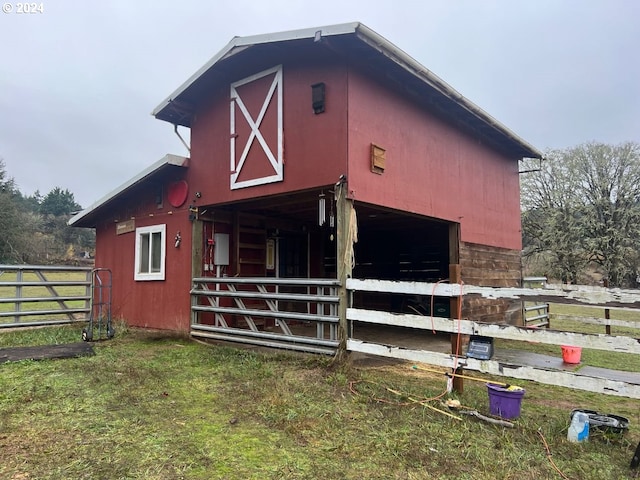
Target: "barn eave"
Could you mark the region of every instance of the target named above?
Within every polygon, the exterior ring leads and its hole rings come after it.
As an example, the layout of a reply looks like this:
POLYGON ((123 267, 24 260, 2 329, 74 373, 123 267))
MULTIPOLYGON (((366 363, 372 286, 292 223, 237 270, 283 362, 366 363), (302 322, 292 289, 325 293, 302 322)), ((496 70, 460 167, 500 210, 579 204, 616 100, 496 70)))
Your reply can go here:
POLYGON ((399 48, 368 27, 358 22, 244 37, 234 37, 227 45, 154 109, 152 113, 156 118, 177 125, 190 127, 197 107, 201 102, 203 93, 218 78, 225 78, 224 65, 226 61, 250 49, 260 49, 272 44, 283 48, 304 42, 313 42, 339 52, 349 58, 357 68, 365 68, 370 74, 391 77, 393 82, 401 85, 424 105, 460 127, 514 158, 542 158, 541 152, 465 97, 428 69, 399 48))
POLYGON ((106 211, 113 202, 124 195, 143 182, 155 177, 169 169, 182 168, 187 168, 189 163, 189 158, 172 154, 168 154, 139 173, 85 209, 76 214, 68 221, 68 225, 76 227, 95 227, 97 221, 102 213, 106 211))

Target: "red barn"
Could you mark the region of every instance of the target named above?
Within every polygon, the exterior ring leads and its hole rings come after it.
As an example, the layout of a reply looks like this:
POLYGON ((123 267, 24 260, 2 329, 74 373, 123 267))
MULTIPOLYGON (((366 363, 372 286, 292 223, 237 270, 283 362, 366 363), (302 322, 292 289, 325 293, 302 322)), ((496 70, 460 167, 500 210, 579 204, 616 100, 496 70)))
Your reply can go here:
MULTIPOLYGON (((540 158, 540 153, 404 52, 360 22, 279 33, 235 38, 155 109, 154 117, 191 130, 189 158, 169 155, 70 220, 71 225, 96 228, 96 266, 113 270, 113 311, 132 325, 188 331, 197 301, 189 293, 197 278, 244 279, 263 286, 250 303, 241 305, 248 311, 264 300, 280 306, 299 300, 294 291, 310 279, 340 279, 341 268, 354 277, 434 282, 449 278, 452 272, 468 284, 491 286, 519 286, 521 279, 521 245, 518 161, 524 157, 540 158), (274 298, 273 293, 289 292, 290 298, 274 298), (273 279, 289 279, 288 290, 273 279)), ((225 290, 228 296, 210 303, 211 324, 230 329, 247 324, 256 335, 270 324, 251 321, 249 313, 228 316, 224 309, 239 304, 233 293, 239 287, 216 283, 214 290, 225 290)), ((465 303, 464 315, 479 320, 518 323, 520 308, 509 304, 465 303)), ((393 311, 407 308, 392 297, 353 298, 354 302, 378 304, 393 311)), ((308 307, 305 314, 299 306, 292 309, 303 321, 320 307, 308 307)), ((441 306, 443 316, 449 316, 447 304, 441 306)))

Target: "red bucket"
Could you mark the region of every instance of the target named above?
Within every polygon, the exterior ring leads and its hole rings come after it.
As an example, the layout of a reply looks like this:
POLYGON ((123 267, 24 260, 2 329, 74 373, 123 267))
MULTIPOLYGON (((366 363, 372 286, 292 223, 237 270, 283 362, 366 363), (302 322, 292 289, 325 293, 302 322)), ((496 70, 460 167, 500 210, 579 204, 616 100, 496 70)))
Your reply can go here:
POLYGON ((563 361, 569 364, 579 364, 581 359, 581 347, 562 345, 561 347, 562 351, 563 361))

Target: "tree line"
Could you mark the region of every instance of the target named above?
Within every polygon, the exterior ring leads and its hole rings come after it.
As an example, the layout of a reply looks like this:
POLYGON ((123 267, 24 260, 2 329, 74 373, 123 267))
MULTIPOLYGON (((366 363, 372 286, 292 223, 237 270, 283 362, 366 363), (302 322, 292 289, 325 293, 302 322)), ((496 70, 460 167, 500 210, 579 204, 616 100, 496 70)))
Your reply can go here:
POLYGON ((20 191, 13 178, 9 176, 4 160, 0 157, 0 264, 47 264, 76 263, 94 251, 95 245, 95 232, 91 229, 69 227, 67 223, 73 214, 82 208, 75 200, 74 195, 69 190, 56 187, 43 196, 37 191, 31 195, 25 195, 20 191))
POLYGON ((536 271, 531 273, 548 275, 572 283, 585 283, 599 278, 611 287, 637 287, 640 282, 640 145, 631 141, 617 145, 586 143, 576 147, 549 151, 542 162, 531 159, 522 162, 521 193, 523 241, 523 257, 536 271))

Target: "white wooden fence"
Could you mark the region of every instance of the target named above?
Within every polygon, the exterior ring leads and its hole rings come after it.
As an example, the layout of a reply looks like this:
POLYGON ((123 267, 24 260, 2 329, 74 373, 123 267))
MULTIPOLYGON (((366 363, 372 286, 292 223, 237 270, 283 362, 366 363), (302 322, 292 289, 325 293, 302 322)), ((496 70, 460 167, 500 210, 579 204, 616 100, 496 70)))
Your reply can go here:
MULTIPOLYGON (((460 368, 491 374, 596 392, 640 399, 640 372, 621 372, 582 368, 574 370, 536 367, 494 360, 484 360, 425 350, 368 342, 354 337, 347 340, 347 350, 430 364, 453 369, 460 368)), ((618 352, 635 355, 640 354, 640 341, 636 338, 603 334, 587 334, 496 324, 481 323, 473 321, 432 317, 426 323, 424 315, 400 314, 356 308, 347 308, 347 321, 410 328, 421 330, 433 330, 465 335, 479 335, 495 338, 559 345, 570 345, 590 349, 618 352)), ((465 285, 347 279, 347 289, 353 292, 382 292, 413 295, 451 297, 477 295, 490 299, 507 298, 527 301, 578 304, 607 308, 623 307, 640 312, 640 291, 589 287, 546 285, 541 288, 494 288, 465 285)), ((640 322, 624 322, 625 326, 640 328, 640 322)))

